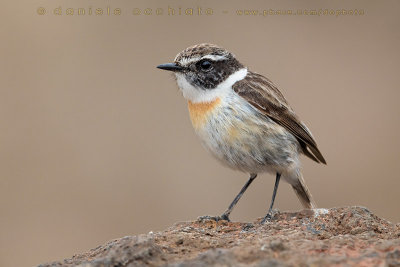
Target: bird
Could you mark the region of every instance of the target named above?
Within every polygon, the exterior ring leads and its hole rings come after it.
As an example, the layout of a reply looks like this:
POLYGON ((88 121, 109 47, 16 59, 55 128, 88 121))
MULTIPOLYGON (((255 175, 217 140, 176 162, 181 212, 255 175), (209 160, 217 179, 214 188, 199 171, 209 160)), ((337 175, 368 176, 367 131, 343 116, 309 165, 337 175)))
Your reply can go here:
POLYGON ((229 217, 234 207, 250 185, 260 173, 269 173, 275 175, 275 183, 268 211, 261 221, 262 225, 273 218, 273 206, 281 177, 290 184, 304 208, 313 210, 317 207, 309 189, 306 185, 300 168, 300 155, 303 154, 318 163, 327 164, 311 132, 295 113, 277 87, 266 77, 250 70, 237 60, 234 54, 219 46, 207 43, 203 43, 188 47, 178 54, 172 63, 160 64, 157 68, 173 72, 178 86, 187 102, 191 122, 196 133, 205 148, 218 160, 223 164, 233 169, 249 174, 249 179, 222 215, 213 217, 216 221, 223 220, 231 221, 229 217))

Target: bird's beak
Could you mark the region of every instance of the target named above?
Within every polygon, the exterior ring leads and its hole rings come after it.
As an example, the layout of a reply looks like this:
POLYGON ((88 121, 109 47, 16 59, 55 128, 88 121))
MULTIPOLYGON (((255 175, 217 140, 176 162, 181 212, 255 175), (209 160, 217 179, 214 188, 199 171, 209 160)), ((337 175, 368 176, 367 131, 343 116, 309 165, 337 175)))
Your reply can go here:
POLYGON ((175 63, 165 63, 167 64, 162 64, 157 66, 157 68, 170 71, 179 71, 183 70, 183 68, 175 63))

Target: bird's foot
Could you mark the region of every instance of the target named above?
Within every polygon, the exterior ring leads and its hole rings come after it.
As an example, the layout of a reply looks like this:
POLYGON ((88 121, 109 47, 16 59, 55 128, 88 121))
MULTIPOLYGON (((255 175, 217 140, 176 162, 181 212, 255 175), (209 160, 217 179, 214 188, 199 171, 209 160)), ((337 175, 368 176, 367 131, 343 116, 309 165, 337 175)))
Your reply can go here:
POLYGON ((220 216, 211 216, 207 215, 205 216, 201 216, 197 218, 197 221, 202 222, 210 220, 216 221, 216 222, 224 220, 230 222, 229 216, 225 215, 227 214, 223 214, 220 216))
POLYGON ((271 221, 279 211, 275 210, 270 210, 266 215, 261 221, 260 224, 265 224, 266 221, 271 221))
POLYGON ((270 213, 268 213, 262 220, 260 224, 265 224, 266 221, 270 221, 272 218, 272 214, 270 213))

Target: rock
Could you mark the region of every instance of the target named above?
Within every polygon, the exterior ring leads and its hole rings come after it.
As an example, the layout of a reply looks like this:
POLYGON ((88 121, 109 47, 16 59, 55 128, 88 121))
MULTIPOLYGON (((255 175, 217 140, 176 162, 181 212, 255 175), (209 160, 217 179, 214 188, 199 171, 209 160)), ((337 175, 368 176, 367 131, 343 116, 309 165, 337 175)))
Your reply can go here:
POLYGON ((344 207, 340 208, 309 210, 305 210, 297 212, 277 212, 271 220, 260 226, 260 219, 252 223, 247 223, 220 221, 216 222, 212 217, 201 217, 201 220, 178 223, 164 231, 135 236, 130 236, 114 240, 87 252, 62 261, 38 265, 42 267, 49 266, 77 266, 88 267, 123 266, 141 266, 145 265, 158 266, 252 266, 317 266, 340 265, 377 266, 400 266, 400 224, 393 224, 378 217, 365 208, 361 207, 344 207))

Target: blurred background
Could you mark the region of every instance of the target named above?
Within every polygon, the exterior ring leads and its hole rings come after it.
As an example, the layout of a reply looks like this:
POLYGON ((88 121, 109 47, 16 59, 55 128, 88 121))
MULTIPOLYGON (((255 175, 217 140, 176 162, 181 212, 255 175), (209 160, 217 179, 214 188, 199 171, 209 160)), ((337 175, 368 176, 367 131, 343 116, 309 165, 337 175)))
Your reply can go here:
MULTIPOLYGON (((328 166, 318 165, 303 156, 303 170, 306 181, 320 207, 356 205, 366 206, 377 215, 393 222, 399 222, 400 123, 399 118, 400 48, 400 2, 396 1, 209 1, 121 1, 57 0, 29 1, 8 1, 1 6, 0 49, 0 266, 28 266, 69 257, 119 237, 162 230, 179 221, 193 220, 202 215, 220 215, 246 181, 249 176, 223 167, 204 150, 192 129, 187 110, 187 105, 170 74, 155 68, 158 64, 172 61, 178 52, 196 43, 209 42, 222 46, 234 53, 242 63, 271 79, 282 91, 294 109, 312 131, 327 161, 328 166), (362 10, 364 15, 270 15, 269 9, 278 10, 362 10), (267 11, 267 15, 239 15, 244 10, 267 11)), ((274 180, 272 175, 265 174, 258 177, 230 216, 234 221, 252 221, 266 213, 271 197, 274 180)), ((297 210, 301 208, 295 195, 286 183, 281 183, 275 207, 284 210, 297 210)))

